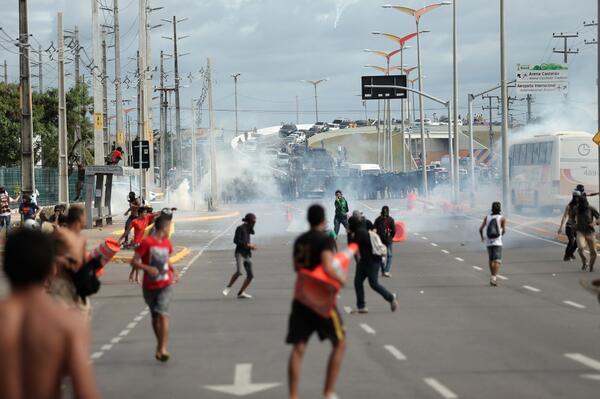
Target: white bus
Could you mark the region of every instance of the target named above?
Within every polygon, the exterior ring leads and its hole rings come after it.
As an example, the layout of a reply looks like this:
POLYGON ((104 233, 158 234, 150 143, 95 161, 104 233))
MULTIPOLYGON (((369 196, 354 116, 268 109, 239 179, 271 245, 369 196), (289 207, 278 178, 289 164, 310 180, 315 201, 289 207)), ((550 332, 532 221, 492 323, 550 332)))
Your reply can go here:
POLYGON ((518 210, 524 207, 533 207, 545 210, 562 209, 570 198, 572 192, 578 184, 583 184, 588 192, 594 192, 598 190, 598 150, 592 139, 592 134, 581 131, 561 131, 553 133, 536 135, 530 138, 519 140, 509 147, 511 194, 513 206, 518 210))

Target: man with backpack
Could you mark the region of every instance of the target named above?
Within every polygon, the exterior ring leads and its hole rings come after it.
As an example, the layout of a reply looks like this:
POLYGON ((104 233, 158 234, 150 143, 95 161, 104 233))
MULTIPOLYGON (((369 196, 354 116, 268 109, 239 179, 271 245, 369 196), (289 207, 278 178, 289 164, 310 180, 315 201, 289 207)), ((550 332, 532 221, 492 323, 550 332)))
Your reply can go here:
POLYGON ((497 286, 497 277, 502 261, 502 237, 506 232, 506 218, 501 213, 501 206, 500 202, 492 202, 491 213, 485 217, 480 227, 479 231, 482 242, 485 242, 487 248, 489 259, 489 266, 491 275, 490 284, 492 286, 497 286), (484 229, 485 231, 485 238, 484 235, 484 229))
POLYGON ((385 263, 382 263, 382 275, 385 277, 391 277, 390 271, 392 264, 392 253, 393 239, 396 233, 395 225, 395 221, 389 214, 389 208, 387 205, 382 207, 381 215, 375 219, 374 225, 377 233, 381 241, 386 247, 386 254, 385 263))
POLYGON ((578 204, 574 207, 575 221, 575 228, 578 251, 582 262, 582 270, 585 271, 589 267, 589 271, 592 272, 594 267, 595 261, 597 256, 596 249, 595 226, 598 222, 600 215, 594 207, 590 206, 585 194, 579 198, 578 204), (585 255, 584 250, 587 244, 590 255, 589 266, 585 255))

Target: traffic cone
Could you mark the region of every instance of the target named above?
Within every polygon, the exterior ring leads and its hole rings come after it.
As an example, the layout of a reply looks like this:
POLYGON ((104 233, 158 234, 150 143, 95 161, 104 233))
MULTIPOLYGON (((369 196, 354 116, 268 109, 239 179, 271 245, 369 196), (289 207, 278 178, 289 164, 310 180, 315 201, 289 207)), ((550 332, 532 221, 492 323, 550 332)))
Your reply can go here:
POLYGON ((86 253, 86 260, 89 261, 94 258, 98 258, 103 266, 96 271, 96 276, 99 277, 104 274, 104 267, 114 256, 120 249, 120 245, 117 241, 112 238, 108 238, 90 253, 86 253))
POLYGON ((395 235, 393 238, 393 242, 402 242, 406 240, 406 232, 405 225, 402 221, 398 221, 395 223, 396 231, 395 235))

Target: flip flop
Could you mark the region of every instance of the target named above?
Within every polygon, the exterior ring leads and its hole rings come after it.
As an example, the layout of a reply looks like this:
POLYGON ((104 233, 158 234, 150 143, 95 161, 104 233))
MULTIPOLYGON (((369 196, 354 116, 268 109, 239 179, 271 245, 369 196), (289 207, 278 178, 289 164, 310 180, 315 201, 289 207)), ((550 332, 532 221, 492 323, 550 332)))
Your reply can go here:
POLYGON ((166 353, 158 354, 157 352, 157 360, 161 361, 162 362, 166 362, 170 359, 170 355, 171 356, 169 352, 164 352, 166 353))

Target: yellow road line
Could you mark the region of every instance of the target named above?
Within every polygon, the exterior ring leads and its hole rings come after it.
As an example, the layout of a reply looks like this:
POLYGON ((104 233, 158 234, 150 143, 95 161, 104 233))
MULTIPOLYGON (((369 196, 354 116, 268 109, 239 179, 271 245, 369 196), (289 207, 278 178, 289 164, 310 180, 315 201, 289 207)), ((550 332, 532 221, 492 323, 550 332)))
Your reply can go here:
MULTIPOLYGON (((237 212, 233 212, 221 215, 208 216, 204 216, 184 218, 175 218, 174 221, 176 223, 181 223, 201 221, 215 220, 235 217, 240 216, 240 212, 236 211, 237 212)), ((111 234, 116 235, 121 235, 124 233, 124 229, 120 229, 112 232, 111 234)))
MULTIPOLYGON (((169 258, 170 262, 174 264, 179 262, 190 254, 191 250, 187 247, 176 247, 177 252, 169 258)), ((128 263, 132 261, 132 256, 126 255, 116 255, 112 258, 111 262, 118 263, 128 263)))

